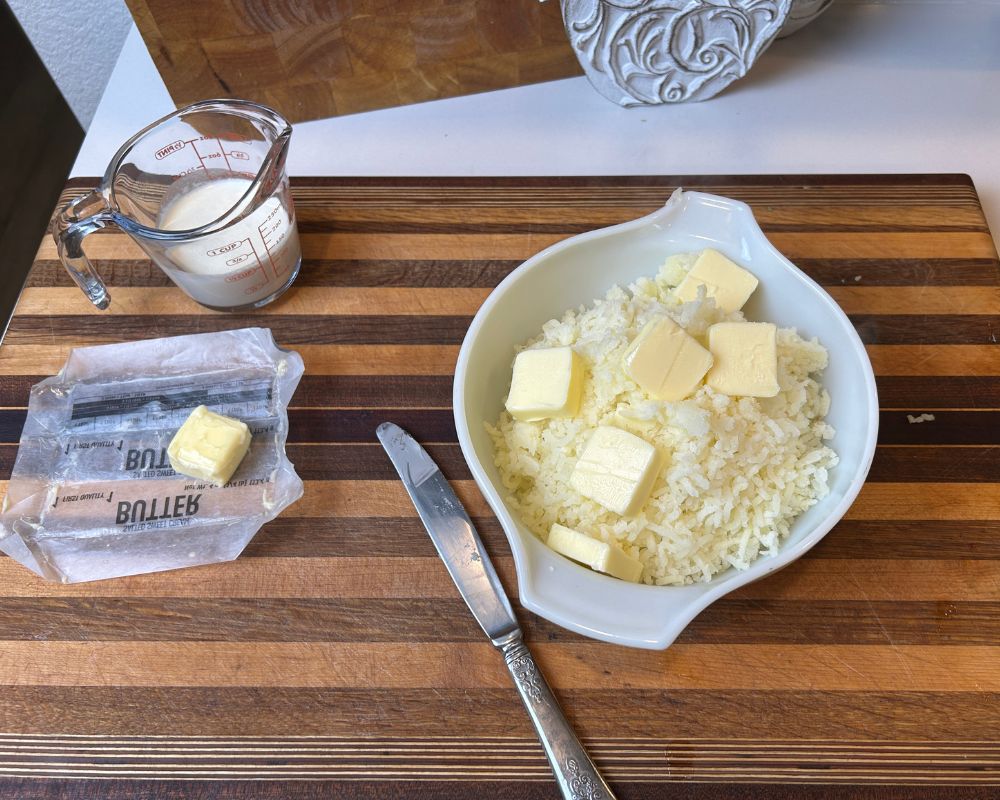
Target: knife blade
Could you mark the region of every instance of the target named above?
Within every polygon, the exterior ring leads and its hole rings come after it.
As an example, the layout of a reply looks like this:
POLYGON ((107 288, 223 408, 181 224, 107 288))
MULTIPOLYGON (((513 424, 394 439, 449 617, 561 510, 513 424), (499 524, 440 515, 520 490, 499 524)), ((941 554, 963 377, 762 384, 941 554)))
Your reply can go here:
POLYGON ((397 425, 386 422, 377 427, 377 436, 399 475, 429 535, 461 595, 484 631, 501 653, 545 751, 563 797, 567 800, 614 800, 614 795, 599 773, 572 729, 549 686, 523 641, 522 634, 507 597, 471 520, 437 465, 413 437, 397 425))
POLYGON ((520 630, 506 595, 471 520, 437 465, 420 445, 403 429, 392 423, 384 423, 377 428, 377 436, 393 464, 433 543, 463 598, 487 636, 495 643, 520 630))

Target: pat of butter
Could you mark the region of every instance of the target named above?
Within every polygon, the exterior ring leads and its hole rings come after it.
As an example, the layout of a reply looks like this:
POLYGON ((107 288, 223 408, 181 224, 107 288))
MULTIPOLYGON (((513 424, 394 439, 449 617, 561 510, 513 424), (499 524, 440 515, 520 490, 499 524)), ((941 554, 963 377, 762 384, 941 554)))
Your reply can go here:
POLYGON ((642 563, 628 555, 617 545, 606 543, 569 528, 556 523, 551 528, 547 542, 549 547, 558 553, 587 566, 594 570, 602 572, 625 581, 638 582, 642 569, 642 563))
POLYGON ((611 426, 601 426, 596 429, 584 448, 570 477, 570 486, 584 496, 622 516, 629 516, 637 513, 648 497, 656 478, 658 462, 657 453, 654 447, 640 437, 611 426))
POLYGON ((546 418, 575 416, 579 409, 584 373, 583 360, 569 347, 556 347, 524 350, 517 355, 514 362, 511 388, 506 403, 506 408, 514 418, 523 421, 534 421, 546 418))
POLYGON ((194 409, 172 439, 167 449, 170 462, 176 472, 222 485, 229 480, 248 451, 251 439, 249 428, 244 422, 218 414, 201 405, 194 409))
POLYGON ((715 390, 728 395, 760 397, 773 397, 778 393, 776 343, 776 326, 771 323, 727 322, 715 324, 709 328, 709 349, 716 360, 705 381, 715 390))
POLYGON ((741 309, 760 282, 754 275, 714 249, 706 249, 700 255, 687 275, 675 290, 675 295, 683 301, 688 302, 696 299, 699 285, 704 285, 707 297, 713 297, 718 308, 727 313, 741 309))
POLYGON ((624 364, 627 374, 643 389, 652 396, 662 400, 673 401, 684 399, 693 392, 713 363, 712 355, 670 318, 664 317, 647 324, 628 348, 624 357, 624 364))

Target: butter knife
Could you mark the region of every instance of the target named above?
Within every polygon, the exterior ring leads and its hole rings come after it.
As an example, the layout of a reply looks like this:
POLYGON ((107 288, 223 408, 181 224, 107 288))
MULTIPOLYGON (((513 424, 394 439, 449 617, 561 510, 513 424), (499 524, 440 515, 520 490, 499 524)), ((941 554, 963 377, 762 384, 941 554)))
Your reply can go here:
POLYGON ((522 632, 513 614, 508 599, 471 520, 437 465, 411 435, 393 423, 384 423, 377 428, 377 436, 399 475, 428 533, 461 595, 491 642, 499 649, 537 732, 564 798, 568 800, 613 800, 614 795, 602 778, 569 724, 523 640, 522 632))

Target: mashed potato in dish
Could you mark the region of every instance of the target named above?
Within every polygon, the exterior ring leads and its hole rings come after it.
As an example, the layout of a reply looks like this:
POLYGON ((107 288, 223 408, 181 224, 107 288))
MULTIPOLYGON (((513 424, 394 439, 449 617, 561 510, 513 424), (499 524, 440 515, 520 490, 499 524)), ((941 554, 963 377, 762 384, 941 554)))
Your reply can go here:
POLYGON ((827 351, 817 340, 805 340, 793 329, 776 329, 777 393, 772 397, 728 395, 711 388, 711 374, 681 400, 660 400, 638 384, 624 366, 631 345, 648 324, 667 317, 707 350, 711 325, 746 321, 741 310, 723 311, 705 287, 681 291, 700 253, 671 256, 655 278, 644 278, 627 287, 613 286, 605 297, 550 321, 522 349, 570 348, 582 365, 583 378, 572 414, 522 421, 504 410, 494 425, 487 425, 509 505, 532 532, 545 542, 553 526, 589 537, 603 559, 626 557, 641 564, 638 581, 656 585, 679 585, 708 580, 728 568, 746 569, 758 556, 775 554, 797 516, 828 493, 828 472, 839 460, 827 443, 835 432, 824 420, 831 400, 818 379, 827 362, 827 351), (620 514, 574 489, 574 472, 585 448, 600 427, 628 431, 656 449, 655 477, 635 506, 620 514))

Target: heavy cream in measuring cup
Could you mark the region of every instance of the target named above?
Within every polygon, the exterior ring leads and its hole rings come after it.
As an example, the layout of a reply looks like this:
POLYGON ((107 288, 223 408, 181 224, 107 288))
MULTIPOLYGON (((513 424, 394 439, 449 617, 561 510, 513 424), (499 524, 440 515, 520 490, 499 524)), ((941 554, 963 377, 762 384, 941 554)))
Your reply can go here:
MULTIPOLYGON (((235 307, 256 303, 281 289, 295 274, 301 255, 297 229, 277 196, 266 200, 247 217, 221 231, 169 248, 165 254, 178 268, 170 276, 208 306, 235 307)), ((188 230, 212 222, 234 206, 251 186, 252 180, 238 177, 226 177, 199 184, 171 201, 161 209, 157 226, 163 230, 188 230)))

